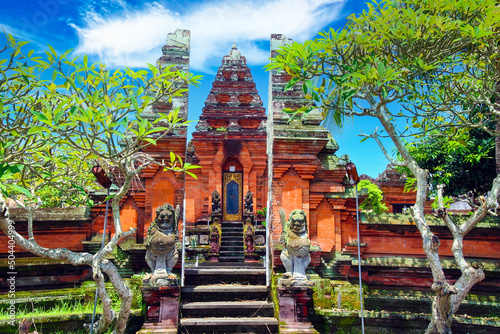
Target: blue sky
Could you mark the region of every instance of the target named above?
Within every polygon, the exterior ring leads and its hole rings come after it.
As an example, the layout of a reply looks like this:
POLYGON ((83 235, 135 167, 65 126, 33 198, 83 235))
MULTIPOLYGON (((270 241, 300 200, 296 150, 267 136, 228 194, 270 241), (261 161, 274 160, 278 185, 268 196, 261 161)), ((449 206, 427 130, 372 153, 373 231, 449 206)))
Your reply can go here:
MULTIPOLYGON (((49 44, 60 52, 73 48, 75 54, 88 54, 93 61, 102 61, 110 67, 143 67, 145 63, 154 63, 161 54, 161 47, 165 42, 167 34, 178 28, 191 30, 191 71, 204 76, 202 84, 190 91, 189 118, 194 121, 198 119, 223 56, 229 52, 234 41, 247 60, 262 99, 267 107, 268 75, 262 68, 269 60, 269 38, 272 33, 280 33, 297 41, 314 38, 318 32, 332 27, 341 29, 348 14, 361 12, 365 7, 364 1, 349 0, 213 0, 176 1, 108 0, 99 1, 87 0, 23 0, 11 1, 3 0, 0 4, 0 25, 8 32, 21 39, 31 41, 31 47, 40 53, 49 44)), ((370 140, 360 143, 359 132, 370 133, 378 125, 376 120, 362 118, 349 121, 341 132, 332 133, 340 148, 336 155, 348 154, 357 167, 359 173, 375 177, 385 169, 387 162, 376 144, 370 140)), ((5 42, 2 35, 0 42, 5 42)))

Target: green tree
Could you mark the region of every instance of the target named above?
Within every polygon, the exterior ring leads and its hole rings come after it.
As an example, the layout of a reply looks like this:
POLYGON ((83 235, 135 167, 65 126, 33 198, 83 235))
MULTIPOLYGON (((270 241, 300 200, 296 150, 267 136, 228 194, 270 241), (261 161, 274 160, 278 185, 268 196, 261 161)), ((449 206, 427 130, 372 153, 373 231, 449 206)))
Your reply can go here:
POLYGON ((358 190, 365 189, 367 190, 367 196, 363 200, 359 207, 363 211, 369 211, 377 213, 381 213, 389 210, 383 201, 383 193, 381 189, 375 184, 368 180, 361 180, 357 185, 358 190))
POLYGON ((38 256, 65 261, 74 265, 90 265, 104 311, 97 330, 103 333, 116 318, 115 332, 124 334, 131 307, 131 293, 111 261, 104 259, 123 237, 133 234, 135 230, 123 231, 120 220, 119 203, 129 190, 133 179, 150 164, 156 164, 171 170, 186 172, 195 167, 186 163, 172 153, 170 162, 166 165, 141 152, 146 145, 154 144, 176 127, 188 123, 178 117, 178 110, 162 115, 152 122, 142 117, 143 111, 154 103, 184 94, 189 84, 197 83, 199 78, 171 67, 163 68, 148 65, 148 70, 134 71, 130 69, 110 71, 101 63, 90 64, 86 56, 81 60, 68 58, 69 51, 59 55, 52 47, 43 57, 34 56, 32 51, 25 53, 23 47, 26 43, 7 35, 7 44, 0 52, 5 58, 0 61, 0 183, 0 228, 22 248, 38 256), (23 194, 27 200, 40 201, 46 187, 62 190, 67 194, 66 200, 72 200, 72 190, 80 191, 88 178, 77 176, 84 171, 88 171, 95 160, 120 176, 119 190, 113 195, 111 203, 115 233, 102 250, 93 255, 85 252, 79 253, 63 249, 48 249, 37 244, 30 224, 28 240, 13 230, 5 197, 23 194), (107 275, 121 301, 120 311, 116 316, 111 308, 111 299, 105 288, 103 272, 107 275))
MULTIPOLYGON (((500 177, 496 175, 492 183, 490 196, 486 199, 482 198, 474 213, 462 225, 455 225, 443 209, 441 217, 453 236, 453 255, 462 275, 453 283, 446 278, 439 257, 440 240, 430 229, 423 212, 428 189, 428 171, 421 167, 405 145, 404 136, 423 137, 432 136, 434 129, 451 136, 452 132, 478 128, 496 136, 500 135, 488 127, 492 119, 498 119, 496 85, 500 76, 499 69, 498 31, 500 20, 498 2, 493 0, 452 1, 407 0, 402 2, 382 1, 368 4, 368 10, 357 16, 350 16, 344 29, 322 33, 320 38, 284 47, 268 68, 287 71, 292 77, 287 87, 300 83, 310 99, 319 103, 324 116, 337 118, 357 116, 375 117, 394 144, 402 160, 393 159, 381 142, 378 128, 371 134, 362 134, 376 141, 385 155, 394 165, 408 168, 416 178, 416 203, 411 208, 415 223, 422 237, 423 246, 433 277, 432 289, 435 293, 431 320, 426 333, 450 333, 453 316, 474 284, 484 279, 484 272, 471 266, 463 255, 463 237, 496 206, 500 185, 500 177), (481 114, 476 111, 481 106, 486 107, 481 114), (400 129, 398 119, 407 125, 400 129)), ((442 189, 440 185, 437 195, 442 208, 442 189)))
POLYGON ((407 149, 421 167, 429 171, 429 183, 435 191, 438 185, 445 184, 444 195, 456 197, 466 194, 470 194, 474 197, 486 194, 491 188, 492 182, 496 175, 495 148, 495 138, 481 129, 470 129, 472 130, 449 136, 443 135, 435 131, 432 135, 421 138, 407 144, 407 149))

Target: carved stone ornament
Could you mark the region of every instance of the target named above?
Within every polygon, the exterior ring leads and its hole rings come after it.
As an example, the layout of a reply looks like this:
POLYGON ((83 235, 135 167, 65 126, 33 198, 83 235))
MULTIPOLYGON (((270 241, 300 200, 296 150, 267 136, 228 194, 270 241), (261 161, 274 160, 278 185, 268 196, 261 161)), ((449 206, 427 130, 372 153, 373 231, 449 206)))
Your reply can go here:
POLYGON ((220 236, 219 229, 216 223, 211 226, 209 237, 209 251, 212 253, 218 253, 220 250, 220 236))
POLYGON ((151 269, 152 273, 148 275, 144 278, 143 282, 152 286, 172 286, 178 284, 177 274, 172 273, 172 269, 178 261, 179 254, 175 247, 175 243, 177 238, 177 226, 180 210, 179 206, 174 210, 173 206, 169 204, 165 204, 157 208, 156 213, 156 217, 148 229, 146 244, 146 254, 145 259, 151 269))
POLYGON ((212 214, 220 214, 221 212, 221 199, 220 195, 216 189, 212 194, 212 214))
POLYGON ((252 192, 248 191, 245 196, 244 201, 244 215, 248 215, 248 216, 253 214, 253 196, 252 192))
POLYGON ((247 218, 245 225, 244 237, 245 247, 245 252, 246 254, 250 254, 255 252, 255 233, 250 218, 247 218))
POLYGON ((283 278, 278 280, 278 285, 283 286, 311 286, 315 284, 307 278, 305 271, 311 261, 310 252, 311 242, 308 235, 307 223, 305 211, 297 209, 292 211, 289 216, 289 220, 286 222, 285 212, 281 208, 280 215, 282 226, 282 232, 280 240, 285 246, 280 256, 282 262, 285 268, 286 272, 283 276, 283 278))

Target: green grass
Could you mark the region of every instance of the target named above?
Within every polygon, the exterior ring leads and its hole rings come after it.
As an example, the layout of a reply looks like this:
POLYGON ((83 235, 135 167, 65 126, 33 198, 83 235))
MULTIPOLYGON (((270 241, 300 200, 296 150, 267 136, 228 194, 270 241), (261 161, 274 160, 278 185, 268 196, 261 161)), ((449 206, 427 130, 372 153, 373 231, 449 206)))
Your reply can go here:
MULTIPOLYGON (((94 306, 93 301, 93 291, 92 294, 92 298, 90 298, 85 301, 83 299, 63 300, 56 301, 52 306, 47 307, 43 305, 38 305, 31 303, 26 303, 21 306, 16 305, 16 318, 18 319, 42 316, 73 315, 71 314, 89 314, 93 313, 94 306)), ((120 301, 117 293, 113 290, 107 290, 112 301, 112 309, 119 312, 120 305, 120 301)), ((9 320, 9 312, 6 307, 5 309, 0 310, 0 320, 9 320)), ((98 299, 98 302, 96 312, 98 314, 102 313, 103 309, 102 305, 98 299)))
MULTIPOLYGON (((20 307, 16 307, 16 318, 18 319, 42 316, 54 316, 58 315, 81 314, 93 313, 93 303, 83 303, 80 301, 61 301, 50 307, 39 306, 34 306, 27 304, 20 307)), ((9 315, 8 310, 0 310, 0 320, 9 320, 9 315)), ((102 313, 102 306, 99 302, 96 313, 102 313)))

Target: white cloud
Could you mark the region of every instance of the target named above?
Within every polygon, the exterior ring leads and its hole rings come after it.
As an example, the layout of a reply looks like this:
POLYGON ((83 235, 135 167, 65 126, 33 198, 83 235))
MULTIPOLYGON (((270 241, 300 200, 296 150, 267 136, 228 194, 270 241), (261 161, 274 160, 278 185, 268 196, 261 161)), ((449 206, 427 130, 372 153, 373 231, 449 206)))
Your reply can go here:
POLYGON ((102 61, 111 66, 144 66, 145 62, 154 63, 161 54, 161 47, 165 42, 167 34, 178 28, 191 30, 191 68, 203 71, 209 70, 208 64, 218 60, 230 50, 232 42, 236 42, 240 50, 250 64, 264 64, 267 60, 270 51, 259 46, 261 41, 268 41, 271 33, 280 33, 299 41, 312 37, 323 27, 329 23, 337 20, 345 0, 308 0, 228 1, 220 0, 188 5, 184 13, 174 12, 156 2, 145 4, 140 11, 127 8, 124 1, 118 0, 125 10, 117 14, 98 15, 93 9, 88 9, 84 17, 84 22, 82 26, 71 23, 79 35, 79 43, 76 53, 97 55, 102 61))

